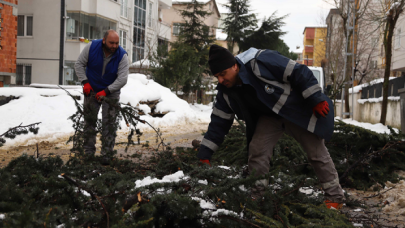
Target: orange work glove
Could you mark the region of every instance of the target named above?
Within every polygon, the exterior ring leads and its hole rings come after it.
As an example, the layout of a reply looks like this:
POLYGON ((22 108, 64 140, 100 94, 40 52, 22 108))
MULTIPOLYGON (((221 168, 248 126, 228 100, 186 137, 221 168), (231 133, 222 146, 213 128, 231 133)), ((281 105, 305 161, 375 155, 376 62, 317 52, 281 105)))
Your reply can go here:
POLYGON ((200 159, 200 163, 201 162, 205 164, 207 164, 211 166, 210 161, 207 159, 200 159))
POLYGON ((85 96, 89 96, 90 92, 93 91, 93 90, 90 84, 89 83, 85 83, 83 87, 83 92, 85 96))
POLYGON ((316 112, 317 113, 325 118, 329 111, 329 103, 328 105, 327 101, 323 101, 319 103, 313 108, 313 112, 316 116, 316 112))
POLYGON ((102 91, 98 92, 95 97, 97 97, 95 98, 99 101, 101 101, 102 97, 106 97, 106 93, 103 89, 102 91))

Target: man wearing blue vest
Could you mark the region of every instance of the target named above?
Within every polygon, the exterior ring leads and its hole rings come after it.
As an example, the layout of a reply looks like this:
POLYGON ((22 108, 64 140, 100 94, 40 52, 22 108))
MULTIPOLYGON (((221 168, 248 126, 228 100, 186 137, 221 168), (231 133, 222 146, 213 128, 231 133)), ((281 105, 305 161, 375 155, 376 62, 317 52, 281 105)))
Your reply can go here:
POLYGON ((103 96, 118 103, 120 98, 120 90, 127 82, 129 67, 128 59, 126 51, 119 45, 119 36, 117 32, 113 30, 109 30, 104 35, 104 39, 94 40, 84 48, 75 64, 76 73, 83 86, 83 92, 85 96, 84 101, 85 124, 84 131, 85 138, 83 147, 86 154, 94 155, 96 149, 95 145, 96 141, 96 127, 97 115, 102 105, 102 143, 101 154, 105 156, 102 163, 109 164, 109 159, 106 155, 113 150, 115 142, 117 125, 116 120, 117 114, 116 109, 112 107, 106 102, 102 100, 103 96))
MULTIPOLYGON (((333 105, 328 97, 323 94, 317 80, 307 66, 299 64, 283 56, 275 51, 251 48, 235 57, 226 49, 217 45, 212 45, 209 52, 209 64, 212 74, 218 78, 217 95, 208 130, 203 139, 197 157, 204 163, 210 164, 211 157, 221 144, 233 123, 235 115, 246 123, 247 138, 249 154, 248 161, 249 172, 259 176, 269 173, 270 163, 274 147, 283 133, 287 133, 296 139, 301 145, 306 153, 325 192, 325 202, 328 208, 340 209, 345 199, 334 164, 324 143, 324 139, 329 140, 333 132, 334 120, 333 105)), ((264 179, 257 182, 252 191, 252 197, 259 199, 269 181, 264 179)))

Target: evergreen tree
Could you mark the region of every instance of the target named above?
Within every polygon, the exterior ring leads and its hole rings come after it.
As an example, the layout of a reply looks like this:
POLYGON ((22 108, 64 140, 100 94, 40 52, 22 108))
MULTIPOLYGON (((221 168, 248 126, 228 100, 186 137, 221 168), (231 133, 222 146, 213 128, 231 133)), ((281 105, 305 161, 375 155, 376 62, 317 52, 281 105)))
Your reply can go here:
POLYGON ((256 14, 250 13, 249 6, 249 0, 229 0, 229 3, 224 6, 229 9, 230 12, 224 20, 223 23, 223 30, 227 35, 228 49, 232 51, 236 42, 240 46, 245 37, 249 36, 257 27, 257 23, 256 14))
MULTIPOLYGON (((208 12, 203 9, 204 5, 200 3, 196 0, 192 0, 187 6, 185 10, 180 10, 180 14, 185 21, 181 26, 179 37, 178 41, 186 44, 194 48, 198 53, 203 55, 207 53, 200 53, 205 51, 207 51, 210 44, 214 42, 214 36, 209 33, 212 28, 204 23, 205 18, 206 18, 212 14, 211 12, 208 12)), ((200 62, 204 65, 205 62, 200 62)))
POLYGON ((184 93, 189 93, 197 83, 194 82, 198 76, 202 74, 204 68, 199 67, 200 57, 193 47, 184 43, 178 42, 172 43, 172 48, 169 52, 167 57, 163 58, 159 57, 160 52, 158 51, 154 60, 152 72, 155 80, 164 86, 169 87, 177 93, 181 87, 184 93))
MULTIPOLYGON (((202 73, 210 74, 208 63, 208 57, 209 47, 214 41, 214 36, 210 34, 210 30, 214 28, 209 26, 204 23, 205 19, 213 13, 208 12, 203 9, 204 5, 196 0, 192 0, 187 6, 185 10, 181 10, 180 13, 183 18, 185 22, 182 26, 180 32, 178 42, 183 43, 192 47, 195 51, 195 58, 198 58, 198 63, 190 67, 195 69, 190 70, 190 77, 186 81, 183 92, 187 93, 192 90, 200 89, 202 81, 202 73)), ((174 46, 182 46, 179 44, 174 44, 174 46)))
POLYGON ((254 47, 260 49, 266 49, 275 50, 284 56, 294 60, 297 59, 298 56, 292 52, 289 51, 289 47, 285 44, 283 40, 281 40, 281 36, 285 35, 287 33, 283 31, 280 28, 286 24, 283 20, 289 15, 286 15, 279 17, 276 16, 277 12, 274 12, 269 18, 264 18, 262 24, 258 30, 254 31, 241 42, 239 47, 241 51, 247 51, 250 47, 254 47))

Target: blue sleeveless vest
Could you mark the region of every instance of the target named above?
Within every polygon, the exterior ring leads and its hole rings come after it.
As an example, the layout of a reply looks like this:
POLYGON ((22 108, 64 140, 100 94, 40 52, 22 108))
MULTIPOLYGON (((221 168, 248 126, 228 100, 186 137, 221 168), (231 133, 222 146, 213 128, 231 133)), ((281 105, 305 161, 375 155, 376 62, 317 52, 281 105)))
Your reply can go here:
POLYGON ((95 92, 102 91, 115 81, 118 75, 118 68, 120 61, 126 52, 120 45, 115 52, 106 66, 104 75, 102 75, 104 55, 102 45, 102 39, 98 40, 93 40, 90 47, 88 61, 86 71, 86 75, 90 84, 95 92))

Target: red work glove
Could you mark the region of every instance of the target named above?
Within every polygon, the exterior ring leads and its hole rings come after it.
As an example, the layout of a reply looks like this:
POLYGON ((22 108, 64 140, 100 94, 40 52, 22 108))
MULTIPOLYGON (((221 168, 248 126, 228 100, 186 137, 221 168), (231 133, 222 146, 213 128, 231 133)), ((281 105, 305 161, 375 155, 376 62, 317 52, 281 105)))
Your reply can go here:
POLYGON ((106 93, 103 89, 102 91, 98 92, 95 96, 98 101, 101 101, 102 97, 106 97, 106 93))
POLYGON ((325 118, 329 111, 329 103, 328 105, 327 101, 323 101, 319 103, 313 108, 313 113, 315 114, 317 113, 325 118))
POLYGON ((89 83, 85 83, 87 84, 84 84, 83 88, 83 92, 85 96, 89 96, 90 92, 93 91, 93 90, 90 84, 89 83))
POLYGON ((211 166, 210 161, 207 159, 200 159, 200 163, 201 162, 205 164, 207 164, 211 166))

